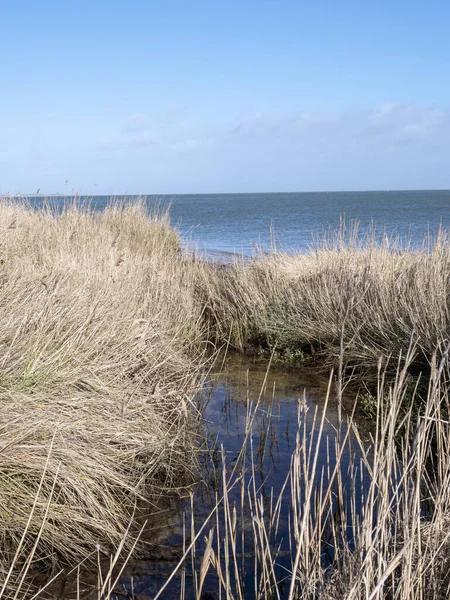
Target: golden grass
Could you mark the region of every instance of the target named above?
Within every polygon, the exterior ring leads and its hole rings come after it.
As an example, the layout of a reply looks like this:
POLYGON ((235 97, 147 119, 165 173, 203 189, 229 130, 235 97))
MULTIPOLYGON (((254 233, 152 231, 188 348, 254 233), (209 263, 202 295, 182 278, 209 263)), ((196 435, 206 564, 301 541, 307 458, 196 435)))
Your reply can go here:
POLYGON ((251 263, 238 262, 230 269, 210 269, 199 285, 212 331, 221 341, 229 340, 238 349, 259 345, 280 350, 314 352, 329 359, 328 364, 335 365, 344 350, 348 362, 361 370, 375 370, 380 357, 398 357, 407 347, 413 334, 421 351, 418 356, 429 358, 437 345, 447 338, 450 325, 449 303, 450 291, 450 245, 448 235, 442 230, 433 243, 426 243, 420 250, 402 250, 392 242, 376 243, 373 239, 349 242, 340 239, 332 245, 323 244, 310 253, 293 255, 275 253, 255 259, 251 263))
MULTIPOLYGON (((390 389, 381 376, 376 403, 377 427, 372 450, 364 455, 364 467, 371 475, 362 515, 335 504, 344 494, 340 461, 327 488, 315 488, 317 463, 313 448, 299 435, 288 480, 292 489, 291 572, 289 598, 416 599, 447 597, 449 490, 448 370, 444 348, 449 332, 450 243, 442 231, 434 244, 417 251, 404 251, 389 244, 338 242, 304 255, 275 254, 222 269, 182 256, 179 239, 170 226, 167 213, 149 214, 142 204, 112 205, 100 214, 74 204, 57 213, 48 208, 37 212, 24 204, 0 202, 0 578, 3 586, 0 597, 24 597, 28 571, 40 564, 77 564, 98 546, 105 554, 112 545, 127 550, 134 544, 127 534, 130 515, 138 504, 149 502, 150 492, 183 486, 195 463, 192 402, 201 384, 206 338, 243 349, 250 344, 292 352, 316 352, 338 367, 337 392, 341 396, 346 365, 357 368, 361 373, 376 372, 380 359, 395 365, 415 339, 415 352, 409 352, 390 389), (428 367, 429 391, 415 430, 411 415, 418 398, 408 387, 407 372, 416 361, 428 367), (334 569, 324 570, 321 558, 322 528, 315 525, 317 513, 340 543, 334 569), (422 490, 435 510, 425 526, 422 521, 422 490), (354 547, 345 541, 344 525, 350 517, 355 532, 354 547), (305 496, 316 503, 314 514, 305 496)), ((223 497, 213 512, 224 510, 225 532, 210 534, 196 584, 199 598, 208 568, 214 569, 225 598, 244 597, 238 564, 236 517, 226 495, 230 486, 243 485, 238 460, 230 475, 223 471, 223 497)), ((241 492, 251 511, 255 553, 257 598, 278 597, 276 576, 277 548, 267 541, 275 538, 283 499, 272 502, 269 512, 251 484, 241 492)), ((245 441, 251 440, 251 416, 245 441)), ((346 442, 337 437, 336 452, 346 442)))
POLYGON ((99 543, 106 552, 108 545, 120 543, 135 504, 149 500, 149 490, 179 487, 186 483, 186 475, 194 466, 190 404, 201 383, 202 350, 201 307, 195 297, 195 279, 180 255, 179 239, 170 227, 167 214, 148 214, 142 205, 111 206, 102 213, 92 214, 87 207, 69 206, 60 214, 48 209, 36 212, 24 205, 5 201, 0 204, 0 498, 0 571, 6 572, 24 530, 28 532, 21 551, 25 556, 39 534, 36 559, 75 561, 81 559, 99 543), (45 514, 45 527, 40 531, 45 514))

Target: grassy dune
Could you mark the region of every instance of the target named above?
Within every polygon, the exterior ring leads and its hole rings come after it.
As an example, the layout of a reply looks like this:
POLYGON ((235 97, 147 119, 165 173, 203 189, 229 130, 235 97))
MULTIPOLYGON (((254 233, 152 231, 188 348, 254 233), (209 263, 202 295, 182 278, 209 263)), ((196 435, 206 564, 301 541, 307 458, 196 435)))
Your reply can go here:
POLYGON ((25 528, 28 532, 21 551, 25 557, 39 532, 38 557, 61 558, 71 561, 83 559, 98 543, 117 545, 122 539, 135 503, 148 500, 151 491, 182 486, 194 464, 190 404, 201 383, 202 346, 201 307, 195 297, 195 279, 179 257, 179 239, 170 227, 167 214, 148 215, 142 205, 109 207, 104 213, 92 214, 86 209, 71 205, 60 216, 47 209, 39 212, 4 201, 0 206, 0 569, 6 572, 25 528))
MULTIPOLYGON (((177 234, 171 229, 167 213, 148 213, 143 205, 112 205, 100 214, 73 204, 59 213, 4 201, 0 202, 0 578, 0 598, 17 597, 30 565, 73 564, 88 557, 100 543, 100 552, 133 545, 126 529, 135 507, 149 501, 154 493, 181 488, 195 471, 196 453, 193 400, 202 384, 206 349, 227 343, 240 350, 260 346, 287 360, 317 355, 323 365, 337 367, 338 396, 342 391, 342 376, 355 367, 361 376, 372 377, 382 363, 400 367, 390 392, 384 380, 391 374, 388 370, 379 382, 375 407, 378 423, 375 453, 366 456, 376 480, 367 501, 373 512, 351 517, 358 532, 356 555, 345 545, 331 580, 342 598, 441 598, 445 580, 433 563, 447 545, 448 497, 440 491, 450 482, 448 463, 448 377, 446 346, 449 331, 450 243, 444 233, 421 251, 403 251, 396 246, 339 239, 306 255, 275 254, 224 268, 183 256, 177 234), (403 411, 407 374, 415 365, 427 369, 430 385, 423 418, 416 431, 410 422, 415 395, 403 411), (424 488, 435 507, 438 546, 430 544, 418 523, 424 488), (430 572, 440 579, 436 596, 410 596, 412 581, 423 587, 430 572), (379 490, 398 499, 401 510, 393 518, 390 504, 379 503, 379 490), (409 465, 401 490, 389 473, 405 464, 409 465), (399 580, 404 591, 384 596, 384 580, 394 589, 399 580), (370 529, 374 514, 382 515, 378 528, 370 529), (420 549, 426 548, 428 560, 420 562, 420 549), (434 480, 427 467, 438 466, 434 480), (413 339, 414 350, 402 366, 413 339), (398 580, 398 564, 407 565, 398 580)), ((293 581, 290 598, 332 598, 329 575, 321 570, 319 530, 310 530, 310 515, 303 516, 300 489, 293 500, 293 581)), ((272 538, 261 513, 254 547, 261 557, 264 594, 275 594, 275 554, 261 540, 272 538)), ((347 515, 331 515, 338 490, 323 498, 323 517, 340 540, 339 519, 346 523, 347 515)), ((313 473, 291 473, 292 482, 303 480, 312 495, 313 473)), ((220 569, 210 556, 203 565, 214 568, 222 586, 220 569)), ((237 533, 228 531, 226 543, 237 533)), ((239 572, 229 576, 238 583, 239 572)))
POLYGON ((248 264, 243 262, 228 269, 214 269, 204 277, 202 291, 211 330, 221 341, 229 341, 239 349, 257 345, 271 349, 275 348, 284 358, 307 357, 312 353, 326 361, 326 366, 336 366, 343 357, 348 364, 367 374, 376 371, 379 359, 391 357, 391 365, 407 349, 412 337, 418 344, 417 362, 426 363, 437 346, 447 338, 450 324, 449 302, 450 296, 450 243, 446 234, 441 231, 434 243, 418 251, 402 251, 386 242, 380 245, 371 240, 347 241, 339 239, 332 244, 321 245, 315 252, 293 255, 277 253, 257 259, 248 264))

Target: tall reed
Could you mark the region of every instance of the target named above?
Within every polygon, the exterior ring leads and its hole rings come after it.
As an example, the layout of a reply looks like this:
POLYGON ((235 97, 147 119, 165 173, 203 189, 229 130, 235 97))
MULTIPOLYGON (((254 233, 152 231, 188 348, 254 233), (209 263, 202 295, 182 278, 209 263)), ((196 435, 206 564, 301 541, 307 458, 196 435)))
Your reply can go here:
MULTIPOLYGON (((278 495, 264 493, 256 487, 255 460, 244 465, 245 445, 255 457, 252 445, 252 426, 259 403, 249 412, 243 450, 237 462, 230 466, 222 453, 222 487, 210 516, 199 529, 193 530, 183 559, 196 567, 194 597, 200 599, 205 588, 216 597, 228 599, 263 598, 315 600, 443 600, 450 597, 450 464, 449 459, 450 439, 448 378, 450 374, 447 348, 441 350, 442 359, 433 358, 426 402, 416 423, 411 419, 411 406, 404 418, 402 406, 408 393, 407 372, 417 348, 412 347, 398 366, 395 380, 388 385, 383 370, 379 374, 377 416, 370 439, 362 439, 352 415, 345 419, 331 438, 326 433, 327 408, 333 383, 332 375, 323 413, 314 412, 311 432, 306 426, 307 402, 301 400, 299 404, 297 438, 284 486, 278 495), (289 523, 288 539, 283 539, 279 524, 287 515, 289 523), (240 505, 230 502, 231 491, 241 489, 240 505), (327 447, 329 460, 325 465, 318 460, 318 453, 327 447)), ((164 587, 156 598, 164 598, 164 587)))

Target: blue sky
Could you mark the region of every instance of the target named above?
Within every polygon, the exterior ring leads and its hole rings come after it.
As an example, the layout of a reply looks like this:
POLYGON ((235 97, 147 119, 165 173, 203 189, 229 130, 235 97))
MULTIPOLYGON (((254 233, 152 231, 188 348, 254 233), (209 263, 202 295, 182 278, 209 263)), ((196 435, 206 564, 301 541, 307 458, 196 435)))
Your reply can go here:
POLYGON ((31 193, 40 188, 43 193, 170 193, 450 188, 450 45, 448 41, 449 1, 279 0, 210 2, 183 1, 42 1, 0 0, 0 14, 2 53, 0 59, 0 193, 31 193))

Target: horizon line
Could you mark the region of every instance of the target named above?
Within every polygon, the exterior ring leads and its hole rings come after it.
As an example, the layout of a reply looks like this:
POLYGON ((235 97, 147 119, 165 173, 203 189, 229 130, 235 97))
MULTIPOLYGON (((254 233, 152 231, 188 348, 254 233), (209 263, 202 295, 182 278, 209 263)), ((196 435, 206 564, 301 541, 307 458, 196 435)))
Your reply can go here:
POLYGON ((373 193, 406 192, 450 192, 450 187, 448 188, 397 188, 389 189, 385 188, 379 189, 328 190, 288 191, 272 191, 250 192, 200 192, 164 193, 130 193, 126 192, 122 193, 117 192, 113 193, 90 193, 76 192, 71 194, 58 192, 48 193, 19 193, 15 194, 7 193, 0 193, 0 198, 39 198, 68 197, 72 198, 79 197, 89 197, 91 198, 108 196, 112 198, 117 197, 151 197, 202 196, 263 195, 273 195, 316 194, 373 193))

